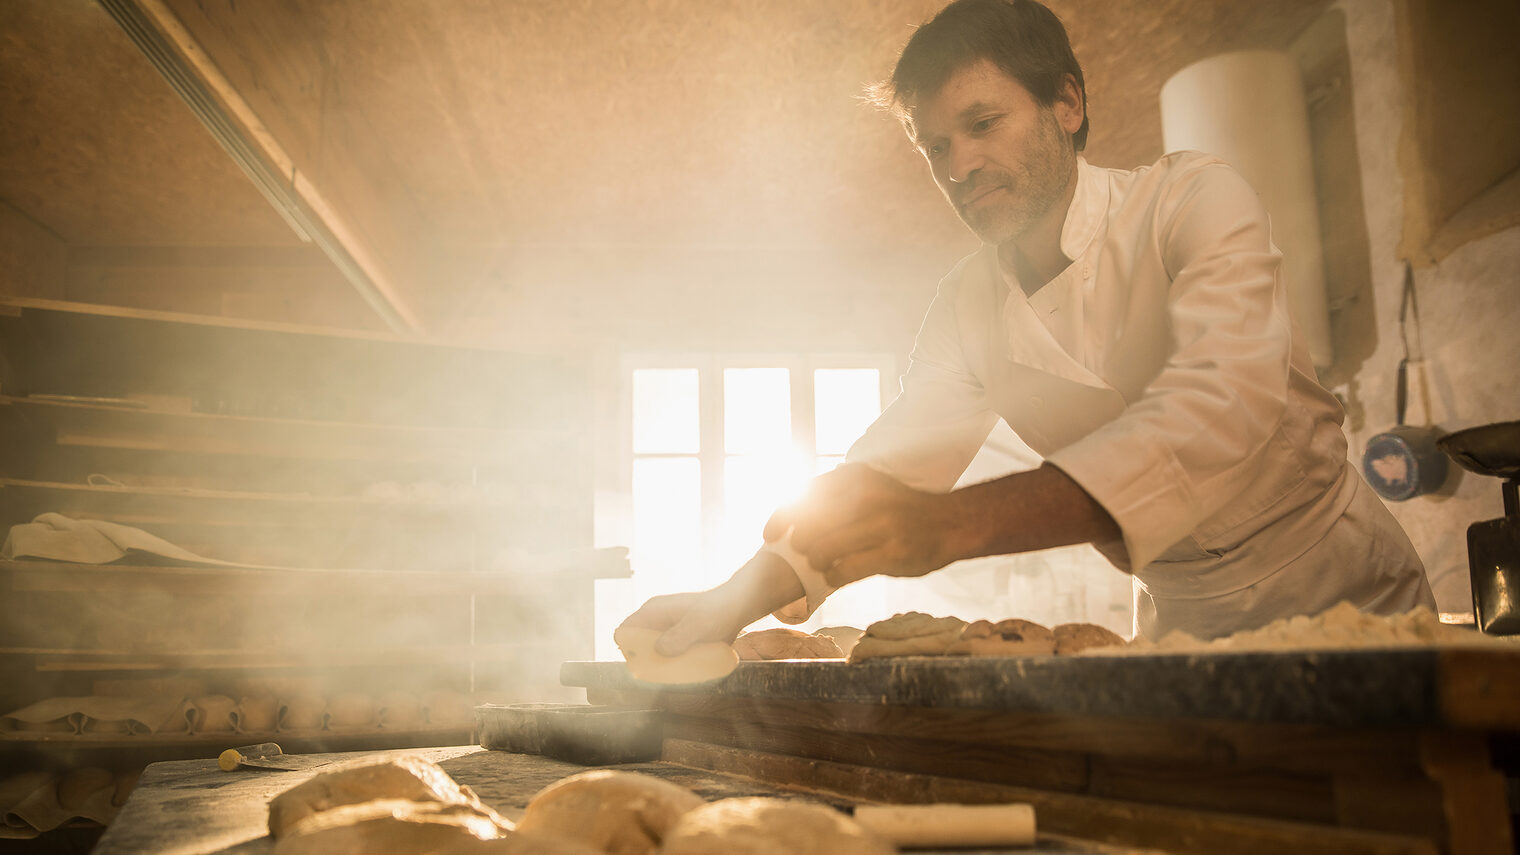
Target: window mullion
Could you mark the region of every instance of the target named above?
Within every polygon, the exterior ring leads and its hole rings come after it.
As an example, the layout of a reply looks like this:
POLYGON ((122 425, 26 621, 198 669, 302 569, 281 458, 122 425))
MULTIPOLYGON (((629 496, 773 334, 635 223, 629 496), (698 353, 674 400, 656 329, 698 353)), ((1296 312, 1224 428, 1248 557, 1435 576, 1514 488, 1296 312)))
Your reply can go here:
POLYGON ((813 371, 811 360, 803 358, 794 361, 790 374, 791 378, 790 387, 793 444, 798 453, 807 461, 809 473, 813 468, 812 462, 816 457, 816 434, 813 371))
POLYGON ((701 552, 704 573, 715 572, 713 566, 719 551, 718 543, 721 536, 725 510, 724 491, 724 426, 723 367, 717 359, 707 358, 699 364, 699 409, 701 422, 699 454, 702 490, 702 524, 703 540, 701 552))

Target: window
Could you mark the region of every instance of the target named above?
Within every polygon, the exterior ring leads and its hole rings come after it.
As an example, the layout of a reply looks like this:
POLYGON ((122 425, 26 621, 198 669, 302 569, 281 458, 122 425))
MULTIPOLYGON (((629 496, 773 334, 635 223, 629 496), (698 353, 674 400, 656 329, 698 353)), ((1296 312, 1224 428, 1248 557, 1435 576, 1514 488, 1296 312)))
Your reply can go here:
POLYGON ((761 530, 771 511, 799 493, 809 478, 839 464, 852 443, 880 413, 896 374, 890 356, 701 357, 630 358, 624 363, 624 490, 628 500, 626 519, 617 527, 630 547, 634 578, 597 583, 597 656, 617 657, 610 635, 617 623, 651 595, 708 588, 724 580, 761 545, 761 530))

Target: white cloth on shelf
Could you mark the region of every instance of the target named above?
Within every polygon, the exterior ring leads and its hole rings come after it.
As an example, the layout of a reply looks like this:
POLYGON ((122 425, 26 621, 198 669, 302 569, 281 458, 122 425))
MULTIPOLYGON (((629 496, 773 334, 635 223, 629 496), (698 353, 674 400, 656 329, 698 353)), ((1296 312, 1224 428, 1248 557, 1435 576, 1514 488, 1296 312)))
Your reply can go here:
POLYGON ((0 558, 9 560, 24 559, 38 559, 87 564, 110 564, 132 555, 148 555, 181 563, 215 566, 245 566, 199 556, 145 531, 133 527, 101 520, 76 520, 58 513, 42 513, 31 522, 12 526, 0 551, 0 558))

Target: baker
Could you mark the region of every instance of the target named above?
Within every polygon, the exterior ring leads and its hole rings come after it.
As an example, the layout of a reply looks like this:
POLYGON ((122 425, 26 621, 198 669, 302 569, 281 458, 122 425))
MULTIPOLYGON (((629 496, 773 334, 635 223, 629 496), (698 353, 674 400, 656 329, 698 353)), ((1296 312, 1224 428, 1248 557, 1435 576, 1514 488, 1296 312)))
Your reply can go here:
POLYGON ((788 623, 802 622, 836 588, 870 575, 921 576, 960 559, 1089 543, 1135 579, 1135 631, 1152 639, 1177 628, 1207 639, 1350 601, 1366 613, 1391 614, 1435 603, 1420 560, 1394 518, 1347 460, 1341 406, 1321 385, 1289 318, 1281 254, 1272 241, 1268 216, 1252 188, 1222 160, 1194 152, 1174 153, 1133 172, 1095 167, 1080 157, 1089 129, 1084 79, 1060 20, 1034 0, 956 0, 912 36, 876 99, 899 118, 951 206, 984 244, 943 278, 916 340, 900 394, 851 449, 846 464, 814 480, 803 500, 772 515, 761 551, 724 583, 709 591, 655 597, 624 623, 663 631, 657 650, 674 655, 698 640, 726 640, 770 611, 788 623), (1044 461, 1037 469, 958 489, 952 488, 1000 416, 1044 461))

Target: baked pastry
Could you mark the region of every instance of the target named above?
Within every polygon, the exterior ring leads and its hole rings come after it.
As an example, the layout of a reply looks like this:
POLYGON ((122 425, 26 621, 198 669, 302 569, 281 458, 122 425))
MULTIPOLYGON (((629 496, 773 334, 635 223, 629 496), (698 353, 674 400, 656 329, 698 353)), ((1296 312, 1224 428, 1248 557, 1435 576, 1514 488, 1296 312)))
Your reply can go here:
POLYGON ((1048 655, 1055 652, 1056 644, 1053 632, 1040 624, 1020 619, 1005 619, 994 623, 984 620, 978 620, 966 626, 958 639, 947 648, 946 653, 952 655, 987 656, 1015 656, 1048 655))

